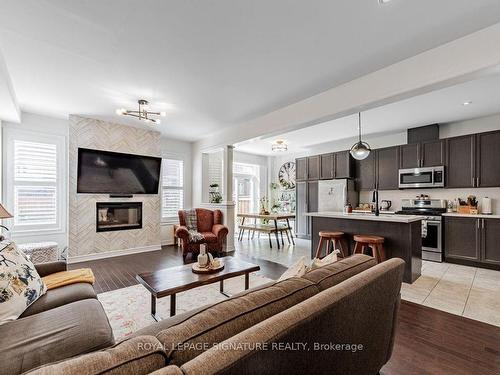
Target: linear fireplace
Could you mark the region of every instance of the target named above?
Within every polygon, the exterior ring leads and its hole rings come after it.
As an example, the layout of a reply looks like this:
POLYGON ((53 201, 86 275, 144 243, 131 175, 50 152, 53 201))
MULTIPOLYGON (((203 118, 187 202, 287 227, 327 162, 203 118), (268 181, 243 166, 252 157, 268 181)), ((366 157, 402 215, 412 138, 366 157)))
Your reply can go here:
POLYGON ((96 232, 110 231, 123 230, 138 229, 142 228, 142 202, 125 202, 121 203, 111 202, 105 202, 99 203, 96 203, 96 232))

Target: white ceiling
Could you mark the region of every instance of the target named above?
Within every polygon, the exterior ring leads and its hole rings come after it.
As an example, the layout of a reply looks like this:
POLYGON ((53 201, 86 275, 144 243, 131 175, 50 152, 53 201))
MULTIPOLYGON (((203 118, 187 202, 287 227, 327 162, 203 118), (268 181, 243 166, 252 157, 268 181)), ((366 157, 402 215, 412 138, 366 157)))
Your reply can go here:
MULTIPOLYGON (((366 111, 362 113, 362 131, 364 135, 372 135, 382 133, 401 131, 410 128, 436 123, 445 123, 468 119, 500 113, 500 74, 493 75, 429 93, 366 111), (470 105, 464 106, 463 102, 471 101, 470 105)), ((358 120, 357 114, 297 130, 265 138, 252 140, 236 145, 237 150, 262 155, 277 155, 271 151, 271 144, 278 139, 287 141, 289 153, 295 153, 310 152, 314 145, 356 137, 358 120)))
POLYGON ((311 1, 293 0, 214 0, 210 1, 160 0, 3 0, 0 13, 0 48, 3 53, 21 109, 30 112, 61 116, 80 114, 138 125, 136 121, 114 116, 114 110, 119 107, 134 108, 137 98, 150 99, 153 110, 166 110, 168 115, 158 127, 167 136, 195 141, 211 133, 286 105, 493 24, 500 21, 500 2, 496 0, 471 1, 467 0, 395 0, 382 7, 377 0, 311 1))

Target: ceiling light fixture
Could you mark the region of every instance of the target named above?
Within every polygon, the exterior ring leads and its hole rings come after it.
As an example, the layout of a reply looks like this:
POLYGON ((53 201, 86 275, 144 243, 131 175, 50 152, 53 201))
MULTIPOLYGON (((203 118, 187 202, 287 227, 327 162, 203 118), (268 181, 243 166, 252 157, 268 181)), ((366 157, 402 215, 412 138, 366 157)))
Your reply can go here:
POLYGON ((463 106, 467 106, 473 103, 471 102, 473 101, 467 101, 463 103, 463 106))
POLYGON ((132 110, 128 110, 121 108, 116 110, 116 114, 124 116, 131 116, 143 121, 158 124, 160 123, 160 119, 152 118, 149 116, 158 116, 165 117, 167 112, 156 112, 148 111, 147 109, 149 105, 149 101, 142 99, 138 99, 138 111, 132 110))
POLYGON ((272 151, 275 152, 284 152, 288 150, 288 147, 284 140, 276 140, 272 145, 272 151))
POLYGON ((358 115, 358 127, 359 137, 358 142, 355 143, 351 148, 350 153, 353 157, 354 159, 358 160, 362 160, 366 159, 369 155, 371 151, 371 149, 368 143, 362 141, 361 136, 361 112, 359 112, 358 115))
POLYGON ((380 5, 384 5, 390 2, 392 0, 378 0, 378 2, 380 5))

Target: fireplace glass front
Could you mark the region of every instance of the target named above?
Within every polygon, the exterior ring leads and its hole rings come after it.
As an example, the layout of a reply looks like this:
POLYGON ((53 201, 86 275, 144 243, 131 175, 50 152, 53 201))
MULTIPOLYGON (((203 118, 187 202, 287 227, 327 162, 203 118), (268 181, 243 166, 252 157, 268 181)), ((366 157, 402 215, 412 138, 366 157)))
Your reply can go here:
POLYGON ((96 232, 110 231, 123 230, 138 229, 142 228, 142 202, 125 202, 121 203, 109 202, 97 203, 96 212, 96 232))

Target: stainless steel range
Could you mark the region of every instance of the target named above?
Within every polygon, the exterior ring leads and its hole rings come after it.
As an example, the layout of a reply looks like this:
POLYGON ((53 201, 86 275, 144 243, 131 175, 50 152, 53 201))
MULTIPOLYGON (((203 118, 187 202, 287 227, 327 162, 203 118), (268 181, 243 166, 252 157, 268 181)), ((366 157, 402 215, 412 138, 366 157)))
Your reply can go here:
POLYGON ((447 200, 418 198, 416 199, 402 199, 402 210, 396 212, 396 214, 415 215, 423 216, 426 218, 422 222, 422 259, 431 261, 442 262, 442 230, 441 215, 446 212, 447 200))

